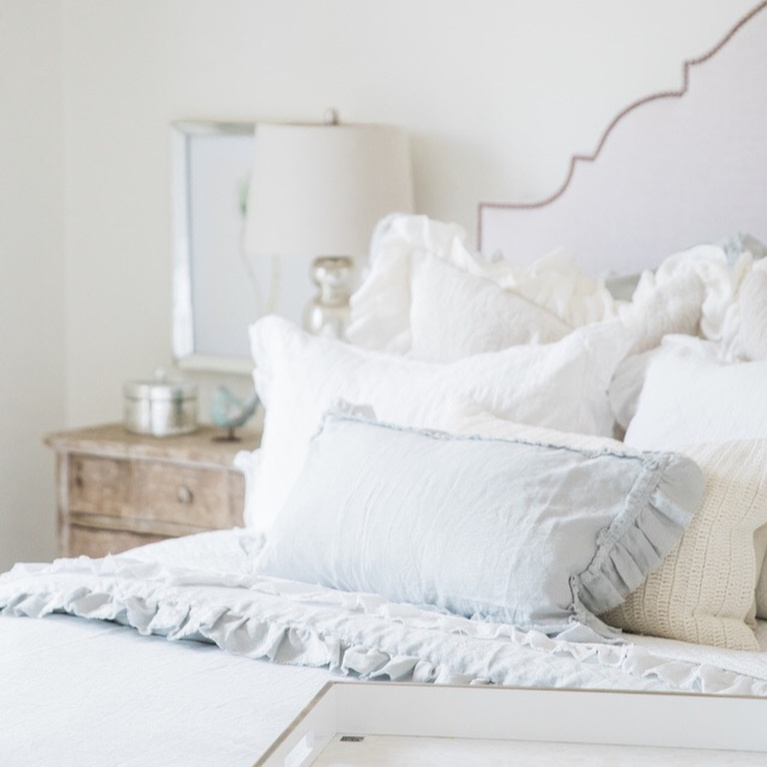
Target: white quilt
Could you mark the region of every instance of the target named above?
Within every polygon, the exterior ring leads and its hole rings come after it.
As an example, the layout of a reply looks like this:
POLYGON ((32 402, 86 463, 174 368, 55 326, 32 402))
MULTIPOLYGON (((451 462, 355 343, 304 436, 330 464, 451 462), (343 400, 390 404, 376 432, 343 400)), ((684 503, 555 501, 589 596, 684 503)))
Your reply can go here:
POLYGON ((211 642, 236 655, 301 666, 322 667, 363 679, 616 689, 767 695, 767 653, 728 652, 671 641, 628 637, 624 644, 574 644, 520 631, 506 625, 465 619, 411 606, 391 604, 376 596, 338 592, 323 588, 251 575, 249 558, 256 540, 245 531, 226 531, 157 544, 101 560, 60 560, 52 565, 20 565, 0 578, 0 607, 6 615, 39 617, 55 612, 115 621, 136 628, 140 633, 211 642))

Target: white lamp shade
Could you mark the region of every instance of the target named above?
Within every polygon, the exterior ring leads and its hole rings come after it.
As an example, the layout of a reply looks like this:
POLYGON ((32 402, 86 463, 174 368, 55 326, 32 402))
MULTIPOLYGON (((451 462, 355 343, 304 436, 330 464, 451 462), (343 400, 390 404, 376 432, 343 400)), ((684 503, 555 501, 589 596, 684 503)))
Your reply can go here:
POLYGON ((245 246, 247 253, 288 256, 331 255, 363 256, 367 254, 373 229, 379 219, 391 212, 413 212, 413 186, 408 136, 404 130, 392 126, 337 124, 277 124, 261 123, 256 128, 255 154, 248 203, 245 246))

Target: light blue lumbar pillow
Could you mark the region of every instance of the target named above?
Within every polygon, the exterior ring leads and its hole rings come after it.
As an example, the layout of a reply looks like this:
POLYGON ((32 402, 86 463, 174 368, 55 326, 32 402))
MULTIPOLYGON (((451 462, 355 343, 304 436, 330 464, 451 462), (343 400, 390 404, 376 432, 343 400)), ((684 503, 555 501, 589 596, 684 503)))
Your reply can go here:
POLYGON ((615 632, 595 617, 619 605, 662 560, 679 539, 703 496, 704 474, 690 459, 674 453, 633 453, 605 449, 589 450, 527 441, 458 436, 381 424, 347 413, 333 412, 326 414, 320 432, 313 438, 303 470, 272 530, 255 566, 260 573, 349 591, 377 593, 391 601, 433 606, 468 617, 483 618, 578 640, 612 636, 615 632))

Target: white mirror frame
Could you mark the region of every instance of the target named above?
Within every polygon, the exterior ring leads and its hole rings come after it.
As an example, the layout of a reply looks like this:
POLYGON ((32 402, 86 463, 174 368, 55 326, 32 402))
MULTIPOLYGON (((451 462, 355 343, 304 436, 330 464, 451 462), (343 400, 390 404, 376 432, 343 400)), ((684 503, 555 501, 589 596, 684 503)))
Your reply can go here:
POLYGON ((253 366, 249 356, 242 357, 208 352, 201 353, 196 341, 195 313, 193 301, 193 260, 194 244, 192 234, 192 190, 191 143, 194 138, 203 136, 238 137, 249 136, 254 140, 255 123, 184 121, 178 121, 171 124, 171 156, 173 255, 173 355, 177 366, 187 369, 250 374, 253 366))

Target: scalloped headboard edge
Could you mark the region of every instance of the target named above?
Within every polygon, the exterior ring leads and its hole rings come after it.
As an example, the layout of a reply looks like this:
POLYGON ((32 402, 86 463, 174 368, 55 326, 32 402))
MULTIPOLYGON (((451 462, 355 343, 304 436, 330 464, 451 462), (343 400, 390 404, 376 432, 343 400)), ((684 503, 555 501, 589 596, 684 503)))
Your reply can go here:
POLYGON ((480 250, 489 255, 500 250, 512 262, 525 263, 560 246, 572 253, 580 267, 591 273, 626 273, 656 266, 664 256, 700 242, 711 242, 743 230, 767 242, 767 86, 767 0, 744 16, 709 52, 683 64, 684 84, 679 90, 655 93, 630 104, 609 123, 592 154, 573 156, 565 182, 551 197, 534 203, 482 203, 479 207, 478 233, 480 250))

